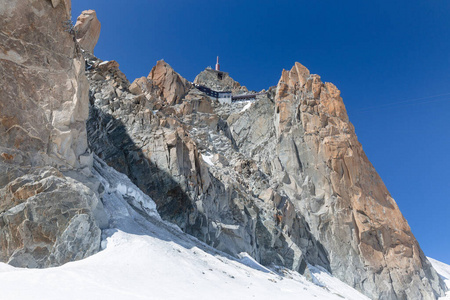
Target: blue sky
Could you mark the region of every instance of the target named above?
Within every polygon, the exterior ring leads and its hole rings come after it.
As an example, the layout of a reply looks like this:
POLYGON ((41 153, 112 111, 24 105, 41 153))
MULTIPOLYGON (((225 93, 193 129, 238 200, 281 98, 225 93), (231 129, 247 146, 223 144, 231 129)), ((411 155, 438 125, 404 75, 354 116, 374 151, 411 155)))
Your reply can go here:
POLYGON ((75 19, 84 9, 95 9, 103 28, 94 53, 103 60, 117 60, 130 81, 147 75, 157 60, 163 59, 184 77, 191 81, 208 65, 214 66, 216 55, 220 56, 221 68, 249 89, 260 90, 277 84, 282 69, 290 69, 295 61, 299 61, 325 81, 333 82, 340 90, 349 115, 363 148, 397 202, 426 255, 450 264, 450 12, 450 0, 406 1, 335 1, 319 0, 265 1, 147 0, 120 1, 116 0, 81 0, 72 2, 72 13, 75 19))

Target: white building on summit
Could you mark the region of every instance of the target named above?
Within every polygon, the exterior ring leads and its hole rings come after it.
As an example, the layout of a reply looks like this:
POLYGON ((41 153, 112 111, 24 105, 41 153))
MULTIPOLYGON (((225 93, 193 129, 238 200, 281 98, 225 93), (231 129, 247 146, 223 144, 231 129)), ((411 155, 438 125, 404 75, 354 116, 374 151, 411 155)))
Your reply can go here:
POLYGON ((215 91, 207 87, 198 84, 194 84, 195 87, 206 94, 208 96, 217 100, 222 104, 231 104, 232 102, 232 92, 230 91, 218 92, 220 91, 215 91))

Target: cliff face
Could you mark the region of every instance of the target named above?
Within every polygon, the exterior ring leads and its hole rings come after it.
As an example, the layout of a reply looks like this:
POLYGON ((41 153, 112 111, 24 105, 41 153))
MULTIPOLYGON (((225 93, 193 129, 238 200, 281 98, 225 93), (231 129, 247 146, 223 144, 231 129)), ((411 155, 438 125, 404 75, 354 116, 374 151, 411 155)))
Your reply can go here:
MULTIPOLYGON (((252 103, 237 103, 223 106, 211 100, 195 88, 183 83, 183 79, 164 62, 163 74, 177 74, 138 79, 129 87, 118 67, 101 69, 102 62, 91 56, 89 63, 93 66, 87 74, 91 84, 91 111, 88 123, 90 148, 110 165, 129 176, 141 189, 155 200, 162 217, 176 223, 185 231, 219 249, 234 255, 245 251, 264 264, 283 265, 308 275, 307 263, 324 266, 336 276, 373 298, 388 299, 432 299, 443 292, 443 284, 424 256, 404 219, 380 178, 366 157, 350 123, 338 89, 332 83, 322 83, 319 76, 310 74, 306 68, 297 62, 291 71, 283 71, 279 84, 252 103)), ((202 83, 210 87, 224 85, 212 77, 202 83)), ((161 61, 150 73, 161 68, 161 61)))
POLYGON ((89 175, 92 157, 88 150, 85 122, 88 116, 88 82, 84 73, 84 60, 74 41, 70 26, 67 22, 70 18, 70 1, 2 1, 0 3, 0 189, 0 260, 19 266, 33 267, 54 266, 95 253, 99 249, 100 231, 93 219, 93 210, 98 206, 98 199, 92 191, 77 181, 65 176, 61 171, 77 170, 80 176, 89 175))
POLYGON ((318 75, 310 75, 308 70, 297 62, 290 71, 284 71, 278 84, 275 100, 275 121, 278 144, 277 155, 283 168, 289 176, 290 187, 285 189, 289 197, 294 200, 295 207, 304 215, 314 235, 329 251, 330 266, 334 274, 364 291, 371 297, 390 299, 399 298, 422 299, 433 298, 433 290, 437 295, 440 289, 439 278, 422 252, 409 227, 376 171, 365 155, 348 118, 339 90, 332 83, 322 83, 318 75), (305 194, 301 186, 306 179, 314 189, 305 194))

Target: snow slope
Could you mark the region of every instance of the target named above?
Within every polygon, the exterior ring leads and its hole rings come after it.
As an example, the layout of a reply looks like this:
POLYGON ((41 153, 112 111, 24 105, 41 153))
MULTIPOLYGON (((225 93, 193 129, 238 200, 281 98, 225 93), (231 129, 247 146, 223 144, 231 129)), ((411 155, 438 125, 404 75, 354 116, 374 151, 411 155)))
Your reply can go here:
POLYGON ((444 296, 438 299, 445 300, 450 300, 450 265, 449 265, 428 257, 428 259, 434 268, 444 281, 446 285, 449 290, 446 294, 445 298, 444 296))
MULTIPOLYGON (((0 264, 0 299, 169 299, 272 299, 369 299, 357 291, 338 280, 322 269, 310 266, 314 284, 296 272, 281 268, 276 268, 276 272, 259 264, 245 253, 240 254, 240 259, 235 259, 210 247, 194 238, 185 234, 177 227, 161 220, 156 210, 155 203, 130 182, 126 176, 115 171, 96 157, 95 166, 95 174, 105 187, 103 198, 105 210, 109 217, 109 228, 103 231, 102 251, 84 260, 69 263, 57 268, 41 269, 22 269, 0 264)), ((450 270, 450 266, 443 266, 446 271, 450 270)))

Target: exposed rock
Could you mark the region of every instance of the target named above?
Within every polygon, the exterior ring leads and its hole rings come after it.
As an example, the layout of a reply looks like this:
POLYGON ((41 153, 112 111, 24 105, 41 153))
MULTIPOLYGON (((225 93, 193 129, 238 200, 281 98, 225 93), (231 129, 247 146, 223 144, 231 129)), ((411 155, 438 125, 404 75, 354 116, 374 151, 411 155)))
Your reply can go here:
MULTIPOLYGON (((100 246, 100 230, 95 221, 92 212, 98 205, 98 200, 95 194, 84 185, 72 179, 66 177, 54 168, 45 167, 29 169, 8 169, 10 183, 0 188, 1 201, 0 206, 0 260, 15 266, 31 268, 57 266, 75 260, 84 258, 98 251, 100 246), (11 176, 18 176, 12 179, 11 176)), ((3 175, 1 179, 5 179, 3 175)))
MULTIPOLYGON (((91 82, 91 108, 88 126, 89 141, 92 149, 110 165, 125 174, 157 203, 158 210, 162 217, 179 225, 183 230, 216 247, 233 255, 245 251, 264 264, 282 265, 307 274, 307 263, 325 267, 335 275, 373 298, 386 299, 432 299, 443 292, 442 283, 423 255, 406 222, 364 153, 349 122, 342 100, 336 87, 329 83, 322 83, 319 76, 310 74, 306 68, 297 62, 291 71, 284 71, 277 88, 271 88, 247 109, 243 109, 247 102, 240 102, 222 106, 196 89, 180 83, 181 77, 163 62, 159 62, 149 77, 137 79, 119 95, 108 87, 120 85, 117 81, 119 70, 106 71, 95 67, 87 72, 91 82), (106 81, 93 80, 102 76, 106 81)), ((232 90, 234 84, 219 86, 215 77, 205 81, 196 81, 214 89, 232 90)))
POLYGON ((248 92, 247 88, 245 86, 241 86, 239 83, 229 76, 229 73, 221 71, 217 71, 210 68, 207 68, 195 77, 194 83, 200 85, 205 86, 215 91, 231 91, 238 94, 248 92))
MULTIPOLYGON (((71 15, 71 0, 62 0, 66 9, 66 13, 67 15, 71 15)), ((51 0, 52 6, 55 8, 60 4, 61 0, 51 0)))
POLYGON ((77 50, 71 34, 65 31, 63 23, 71 17, 66 14, 66 2, 62 2, 55 8, 47 1, 15 1, 2 4, 0 10, 1 19, 0 24, 0 71, 2 75, 0 79, 0 145, 6 148, 22 151, 23 162, 33 165, 68 165, 72 167, 83 167, 80 161, 80 156, 85 154, 87 149, 85 121, 88 116, 88 83, 84 74, 84 61, 77 50))
POLYGON ((81 177, 91 175, 92 155, 87 147, 85 122, 89 114, 88 84, 85 74, 85 63, 67 23, 70 18, 70 1, 0 1, 0 92, 0 243, 1 247, 0 260, 18 266, 35 267, 54 266, 85 257, 99 250, 100 231, 93 212, 102 204, 97 202, 97 196, 83 184, 64 176, 60 171, 73 171, 81 177))
POLYGON ((147 78, 149 80, 155 85, 159 87, 160 92, 159 96, 161 96, 166 101, 168 105, 180 104, 183 98, 187 93, 191 86, 189 82, 174 71, 172 67, 162 60, 160 60, 152 69, 147 78))
MULTIPOLYGON (((307 68, 298 63, 289 71, 284 70, 276 88, 272 88, 249 107, 244 101, 222 106, 195 88, 163 61, 159 61, 148 76, 135 80, 131 85, 115 61, 102 62, 92 55, 100 27, 94 13, 83 14, 78 25, 80 42, 86 49, 84 61, 74 40, 73 30, 65 25, 70 18, 70 1, 21 1, 5 2, 0 6, 0 136, 0 260, 17 266, 32 267, 55 266, 93 254, 99 249, 102 204, 98 199, 99 183, 89 177, 93 158, 87 147, 86 135, 93 151, 115 169, 126 174, 140 189, 153 198, 162 217, 177 224, 185 231, 220 250, 236 256, 245 251, 265 265, 276 264, 308 274, 307 264, 320 265, 369 296, 378 299, 433 299, 444 293, 444 285, 423 254, 408 225, 377 173, 366 157, 350 123, 338 89, 332 83, 322 83, 318 75, 311 75, 307 68), (88 97, 88 84, 84 74, 85 65, 90 84, 88 97)), ((247 92, 225 72, 206 70, 197 76, 196 83, 221 91, 247 92)))
MULTIPOLYGON (((125 174, 157 203, 159 213, 165 218, 178 224, 182 229, 219 249, 235 255, 245 251, 266 264, 276 263, 303 272, 306 267, 306 260, 327 267, 328 261, 322 248, 316 243, 302 217, 297 215, 288 199, 278 194, 276 199, 281 200, 276 203, 260 201, 253 190, 266 189, 265 176, 251 159, 245 159, 235 150, 226 123, 216 112, 221 107, 195 88, 191 89, 181 104, 161 107, 158 111, 152 111, 160 100, 160 87, 153 89, 149 80, 138 79, 129 87, 137 96, 126 91, 112 102, 103 91, 114 85, 117 71, 105 71, 95 67, 87 72, 89 78, 94 78, 97 74, 108 79, 103 82, 91 80, 92 105, 88 125, 90 147, 107 163, 125 174), (209 165, 202 158, 209 152, 220 153, 213 159, 221 169, 209 165), (282 221, 277 216, 277 212, 283 212, 291 217, 282 221)), ((261 106, 262 118, 273 115, 273 104, 266 99, 268 105, 261 106)), ((239 104, 233 108, 241 111, 243 105, 239 104)))
POLYGON ((442 293, 443 288, 438 276, 422 252, 409 227, 376 171, 365 155, 348 118, 339 90, 332 83, 322 83, 319 76, 309 74, 308 70, 297 62, 290 71, 283 71, 277 90, 276 99, 276 118, 278 144, 276 148, 278 158, 281 164, 281 171, 285 171, 289 183, 284 190, 293 201, 295 208, 305 216, 313 234, 329 251, 330 266, 333 274, 359 289, 372 298, 391 299, 431 299, 442 293))
POLYGON ((84 10, 79 17, 78 15, 77 21, 74 27, 76 34, 77 41, 81 47, 83 49, 93 53, 96 45, 98 41, 100 34, 101 25, 98 19, 94 10, 84 10))

